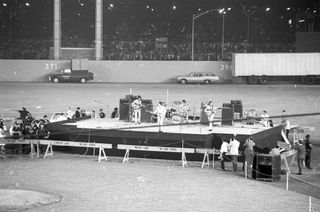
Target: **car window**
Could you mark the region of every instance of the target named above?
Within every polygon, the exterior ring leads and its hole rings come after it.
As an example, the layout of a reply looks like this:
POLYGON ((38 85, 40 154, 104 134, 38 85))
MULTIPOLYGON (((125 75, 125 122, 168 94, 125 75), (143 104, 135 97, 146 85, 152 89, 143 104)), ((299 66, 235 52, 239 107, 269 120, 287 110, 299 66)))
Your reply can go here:
POLYGON ((201 77, 204 75, 200 73, 199 74, 198 76, 201 77))

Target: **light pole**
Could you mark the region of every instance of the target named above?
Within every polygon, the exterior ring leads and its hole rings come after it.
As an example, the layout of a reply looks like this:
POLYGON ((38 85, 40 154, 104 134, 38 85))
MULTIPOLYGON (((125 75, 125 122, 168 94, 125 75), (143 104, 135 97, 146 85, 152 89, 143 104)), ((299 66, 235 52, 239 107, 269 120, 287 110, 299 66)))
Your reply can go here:
MULTIPOLYGON (((225 23, 225 17, 226 11, 223 10, 225 9, 223 9, 218 12, 221 14, 222 14, 222 33, 221 48, 221 58, 223 61, 224 53, 224 39, 225 23)), ((230 10, 230 8, 227 9, 230 10)))
POLYGON ((193 14, 192 23, 192 54, 191 56, 193 62, 194 59, 194 23, 195 19, 196 19, 211 12, 215 11, 219 11, 220 13, 225 9, 212 9, 210 10, 209 10, 195 14, 193 14))

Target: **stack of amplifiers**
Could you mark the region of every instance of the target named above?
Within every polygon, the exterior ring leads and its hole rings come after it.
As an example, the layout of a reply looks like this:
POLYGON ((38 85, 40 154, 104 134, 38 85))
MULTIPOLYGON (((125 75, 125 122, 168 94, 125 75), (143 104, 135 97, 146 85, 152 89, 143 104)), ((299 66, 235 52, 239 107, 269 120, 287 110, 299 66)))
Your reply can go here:
POLYGON ((240 100, 231 100, 231 103, 234 109, 234 118, 233 116, 234 121, 241 121, 243 117, 243 108, 242 101, 240 100))
POLYGON ((221 125, 231 125, 231 126, 233 125, 233 121, 234 111, 232 104, 228 103, 223 103, 221 115, 221 125))
POLYGON ((153 105, 152 100, 143 99, 142 101, 141 116, 141 122, 153 122, 153 115, 152 113, 153 109, 153 105))

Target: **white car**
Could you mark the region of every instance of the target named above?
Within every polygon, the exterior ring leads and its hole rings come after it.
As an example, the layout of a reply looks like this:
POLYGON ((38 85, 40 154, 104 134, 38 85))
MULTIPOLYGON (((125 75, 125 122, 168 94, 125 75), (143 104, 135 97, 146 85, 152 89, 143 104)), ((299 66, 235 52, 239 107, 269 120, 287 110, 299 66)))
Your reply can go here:
POLYGON ((181 76, 177 77, 177 82, 182 84, 193 83, 199 83, 210 84, 219 81, 219 77, 212 73, 208 72, 192 72, 184 76, 181 76))
POLYGON ((62 121, 69 119, 67 117, 67 113, 63 112, 55 112, 51 117, 49 121, 50 121, 50 123, 62 121))

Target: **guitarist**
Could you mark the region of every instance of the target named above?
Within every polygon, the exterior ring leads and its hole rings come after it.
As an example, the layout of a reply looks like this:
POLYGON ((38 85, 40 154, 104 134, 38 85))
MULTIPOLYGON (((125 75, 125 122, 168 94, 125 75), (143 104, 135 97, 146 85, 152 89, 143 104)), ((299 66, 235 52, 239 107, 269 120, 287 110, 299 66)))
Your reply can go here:
POLYGON ((207 130, 212 131, 213 127, 213 125, 214 115, 217 110, 222 109, 220 108, 217 109, 214 105, 212 101, 209 101, 205 108, 205 110, 204 110, 207 115, 209 123, 209 129, 207 130))
POLYGON ((167 111, 164 105, 163 106, 163 102, 160 101, 157 106, 156 110, 153 113, 157 115, 157 121, 159 128, 159 132, 163 132, 161 130, 161 127, 163 124, 165 117, 167 111))
POLYGON ((142 101, 141 96, 137 96, 139 97, 131 103, 133 104, 131 104, 133 109, 134 114, 134 118, 135 124, 140 124, 141 122, 141 113, 142 101))

